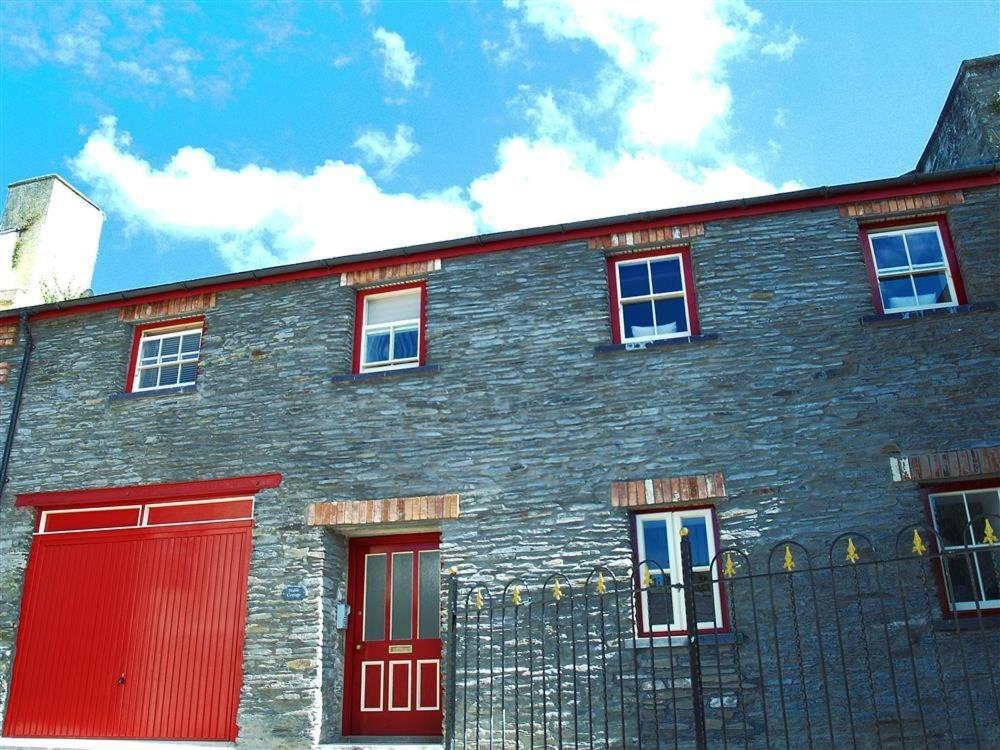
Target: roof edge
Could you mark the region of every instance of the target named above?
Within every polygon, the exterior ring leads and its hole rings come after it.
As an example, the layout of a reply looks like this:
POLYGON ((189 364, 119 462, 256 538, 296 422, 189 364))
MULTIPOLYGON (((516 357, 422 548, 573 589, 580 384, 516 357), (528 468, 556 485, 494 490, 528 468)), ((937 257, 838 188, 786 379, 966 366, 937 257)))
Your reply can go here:
POLYGON ((670 220, 711 220, 708 214, 730 213, 752 215, 804 209, 851 196, 947 183, 1000 184, 1000 162, 987 165, 932 173, 909 172, 897 177, 805 189, 796 191, 650 211, 453 239, 216 275, 68 300, 0 311, 0 321, 9 321, 24 313, 30 317, 60 315, 124 306, 141 300, 152 301, 163 296, 197 292, 208 287, 240 287, 263 283, 276 283, 354 270, 398 259, 402 262, 415 256, 442 254, 453 257, 473 252, 489 252, 584 238, 611 231, 630 231, 638 225, 670 220))
POLYGON ((103 210, 90 198, 60 175, 56 173, 48 173, 34 177, 20 180, 8 184, 8 191, 13 188, 24 185, 49 180, 56 180, 92 206, 104 216, 103 210))

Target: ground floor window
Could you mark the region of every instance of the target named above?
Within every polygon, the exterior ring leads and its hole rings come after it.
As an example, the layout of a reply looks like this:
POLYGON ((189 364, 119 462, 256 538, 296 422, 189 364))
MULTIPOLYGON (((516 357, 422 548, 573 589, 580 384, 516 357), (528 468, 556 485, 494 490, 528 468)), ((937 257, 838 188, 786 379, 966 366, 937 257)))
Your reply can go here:
POLYGON ((633 516, 634 554, 640 589, 637 605, 639 618, 638 628, 640 635, 681 632, 688 630, 682 586, 684 582, 681 561, 681 529, 686 529, 691 543, 693 584, 695 593, 695 609, 698 629, 721 629, 723 625, 718 569, 715 558, 717 550, 717 526, 713 508, 702 508, 663 512, 638 513, 633 516))
POLYGON ((954 611, 1000 608, 1000 511, 1000 487, 987 487, 957 491, 930 492, 929 497, 934 527, 939 536, 942 556, 941 567, 949 607, 954 611))

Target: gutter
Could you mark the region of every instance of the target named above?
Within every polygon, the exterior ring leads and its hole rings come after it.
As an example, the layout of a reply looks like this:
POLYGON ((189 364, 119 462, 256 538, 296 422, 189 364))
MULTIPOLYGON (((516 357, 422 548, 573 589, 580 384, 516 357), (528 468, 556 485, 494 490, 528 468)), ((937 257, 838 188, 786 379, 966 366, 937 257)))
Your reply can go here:
POLYGON ((912 171, 896 177, 745 198, 584 220, 568 223, 505 231, 283 265, 247 271, 242 271, 32 306, 0 312, 0 321, 13 318, 24 311, 30 315, 65 314, 72 311, 124 305, 134 300, 148 300, 179 292, 196 292, 216 287, 280 282, 285 276, 322 272, 348 271, 370 263, 382 263, 436 253, 458 253, 465 249, 476 248, 481 252, 500 247, 529 247, 533 239, 543 243, 561 241, 559 237, 613 231, 619 226, 670 220, 704 220, 704 215, 718 212, 767 213, 794 210, 804 202, 836 200, 848 196, 891 190, 915 189, 925 185, 965 183, 980 185, 1000 184, 1000 161, 988 164, 946 171, 924 173, 912 171))
POLYGON ((24 348, 8 425, 2 455, 0 459, 0 499, 9 479, 9 466, 12 453, 14 440, 31 358, 34 347, 27 311, 21 313, 20 317, 24 348))

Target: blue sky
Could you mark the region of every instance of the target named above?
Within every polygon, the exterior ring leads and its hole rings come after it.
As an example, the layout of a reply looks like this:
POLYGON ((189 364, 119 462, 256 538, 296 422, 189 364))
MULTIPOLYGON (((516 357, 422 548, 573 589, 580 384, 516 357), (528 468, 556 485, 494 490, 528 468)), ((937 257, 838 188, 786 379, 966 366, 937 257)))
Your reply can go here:
POLYGON ((0 178, 4 182, 57 171, 95 199, 108 214, 93 289, 102 292, 248 268, 501 230, 895 175, 913 169, 962 59, 995 53, 1000 46, 1000 2, 631 2, 625 0, 468 2, 316 2, 30 3, 8 0, 0 5, 0 178))

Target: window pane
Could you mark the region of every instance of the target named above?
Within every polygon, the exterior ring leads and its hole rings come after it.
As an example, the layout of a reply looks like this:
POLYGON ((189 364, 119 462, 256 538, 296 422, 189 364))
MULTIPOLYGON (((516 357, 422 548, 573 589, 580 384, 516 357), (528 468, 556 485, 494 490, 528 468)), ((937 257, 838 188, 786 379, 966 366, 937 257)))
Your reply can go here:
POLYGON ((964 544, 963 540, 967 522, 964 502, 961 495, 939 496, 933 498, 933 506, 937 530, 941 537, 944 545, 949 546, 960 546, 964 544))
POLYGON ((411 329, 397 330, 394 333, 394 344, 393 359, 416 358, 418 349, 418 332, 416 328, 411 329))
POLYGON ((385 633, 386 555, 382 554, 366 556, 364 595, 364 615, 363 640, 368 641, 384 641, 385 633))
POLYGON ((200 347, 200 341, 201 335, 199 331, 183 336, 182 341, 181 351, 185 353, 197 352, 200 347))
POLYGON ((897 278, 880 280, 879 284, 882 296, 884 307, 887 311, 896 308, 915 307, 916 301, 913 292, 910 275, 897 278))
POLYGON ((653 293, 660 293, 682 291, 681 267, 679 257, 670 259, 654 261, 650 264, 652 279, 653 293))
POLYGON ((655 301, 656 327, 656 334, 663 335, 688 332, 685 304, 684 298, 669 298, 655 301))
POLYGON ((644 521, 640 520, 643 536, 644 559, 649 563, 650 573, 657 574, 659 568, 668 570, 670 566, 667 538, 667 522, 661 519, 644 521))
POLYGON ((158 356, 159 348, 159 340, 154 341, 144 341, 142 344, 142 349, 141 354, 142 358, 154 358, 158 356))
POLYGON ((1000 514, 1000 496, 996 490, 968 492, 966 496, 969 516, 972 520, 975 538, 972 543, 982 543, 985 531, 985 518, 988 517, 995 533, 1000 534, 1000 525, 997 518, 1000 514))
POLYGON ((975 552, 975 557, 983 587, 983 600, 1000 600, 1000 552, 992 551, 975 552))
POLYGON ((620 283, 620 294, 622 298, 646 295, 650 293, 647 264, 643 263, 624 264, 618 265, 618 271, 620 283))
POLYGON ((148 369, 141 372, 139 383, 139 388, 148 388, 155 387, 157 384, 158 370, 154 369, 148 369))
POLYGON ((673 596, 670 588, 658 585, 646 590, 646 597, 649 621, 649 626, 668 626, 674 624, 673 611, 673 596))
POLYGON ((692 574, 695 611, 695 616, 698 622, 716 622, 714 591, 714 586, 710 572, 696 572, 692 574))
POLYGON ((892 236, 880 236, 872 237, 872 245, 877 267, 881 270, 893 268, 906 268, 908 264, 903 238, 897 234, 892 236))
POLYGON ((179 372, 179 365, 171 365, 160 368, 159 386, 177 385, 179 372))
POLYGON ((406 640, 412 638, 413 574, 413 552, 393 553, 392 558, 392 594, 390 620, 390 640, 406 640))
POLYGON ((411 292, 368 298, 366 302, 367 306, 366 325, 381 324, 413 319, 418 319, 420 315, 420 290, 416 289, 411 292))
POLYGON ((179 383, 193 383, 196 381, 197 373, 197 362, 192 362, 181 366, 180 371, 180 376, 179 383))
POLYGON ((365 354, 365 363, 369 364, 388 361, 389 357, 389 350, 390 336, 388 332, 383 333, 369 334, 366 337, 365 354))
POLYGON ((916 232, 907 233, 906 240, 909 250, 911 263, 915 265, 932 264, 943 264, 943 257, 937 233, 934 229, 916 232))
POLYGON ((175 355, 179 352, 180 340, 180 336, 173 336, 167 338, 161 339, 161 348, 160 353, 161 357, 175 355))
POLYGON ((708 533, 706 519, 702 517, 694 518, 682 518, 682 526, 690 531, 688 537, 691 545, 692 563, 695 566, 706 566, 710 563, 709 556, 708 533))
POLYGON ((948 555, 944 560, 947 572, 947 579, 953 602, 975 602, 979 597, 979 587, 976 581, 976 575, 974 557, 972 553, 956 552, 948 555))
POLYGON ((625 339, 637 338, 656 335, 653 320, 653 303, 649 301, 633 303, 622 305, 622 310, 625 334, 625 339))
POLYGON ((939 273, 921 274, 913 276, 918 296, 918 303, 922 306, 947 303, 952 301, 947 279, 945 273, 939 273))
POLYGON ((418 638, 438 638, 440 634, 440 566, 439 551, 421 551, 419 555, 418 632, 418 638))

